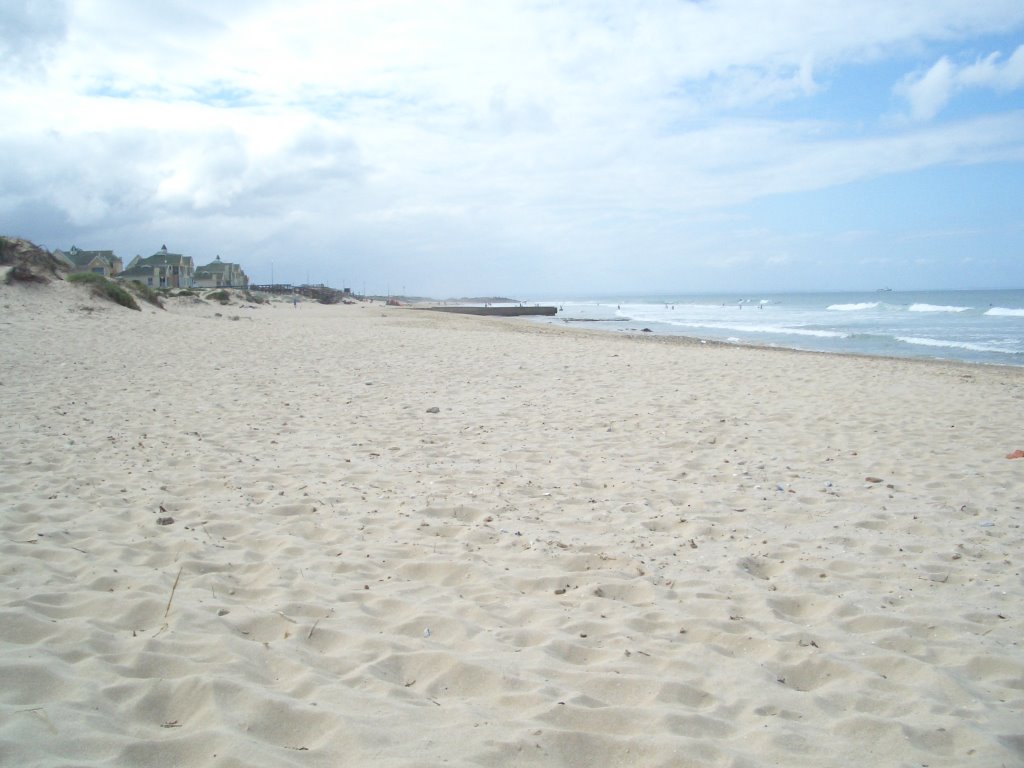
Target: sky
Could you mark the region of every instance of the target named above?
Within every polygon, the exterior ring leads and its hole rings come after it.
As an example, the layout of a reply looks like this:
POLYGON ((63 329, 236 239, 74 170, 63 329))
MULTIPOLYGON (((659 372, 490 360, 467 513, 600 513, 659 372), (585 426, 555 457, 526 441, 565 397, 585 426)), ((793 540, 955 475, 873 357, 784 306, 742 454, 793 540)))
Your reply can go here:
POLYGON ((153 0, 5 0, 0 11, 0 233, 27 238, 48 248, 112 249, 126 261, 167 248, 204 264, 216 257, 241 264, 253 282, 324 283, 363 292, 437 297, 508 295, 517 298, 724 291, 1024 288, 1024 3, 1019 0, 578 0, 153 0))

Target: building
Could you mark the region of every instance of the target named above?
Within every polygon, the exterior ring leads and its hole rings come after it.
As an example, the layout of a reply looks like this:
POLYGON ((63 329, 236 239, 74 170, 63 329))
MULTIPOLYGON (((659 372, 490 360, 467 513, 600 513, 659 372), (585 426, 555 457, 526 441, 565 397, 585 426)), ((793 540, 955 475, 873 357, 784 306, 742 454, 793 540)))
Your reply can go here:
POLYGON ((212 263, 196 268, 194 276, 194 286, 202 288, 236 288, 247 289, 249 285, 249 280, 239 264, 221 261, 219 254, 212 263))
POLYGON ((122 260, 109 250, 88 251, 80 249, 76 246, 72 246, 70 250, 66 252, 59 249, 55 250, 53 254, 58 260, 67 265, 71 273, 90 272, 110 278, 123 270, 122 260))
POLYGON ((194 284, 194 263, 191 257, 168 252, 165 244, 156 254, 145 258, 137 256, 129 263, 127 269, 115 276, 119 279, 128 280, 136 280, 145 285, 154 288, 191 288, 194 284))

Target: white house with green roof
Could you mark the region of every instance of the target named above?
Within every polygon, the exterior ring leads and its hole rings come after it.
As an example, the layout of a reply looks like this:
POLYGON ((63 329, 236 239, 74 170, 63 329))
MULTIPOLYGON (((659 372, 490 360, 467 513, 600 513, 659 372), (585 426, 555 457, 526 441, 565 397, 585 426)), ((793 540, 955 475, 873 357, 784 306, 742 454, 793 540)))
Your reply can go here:
POLYGON ((154 288, 191 288, 194 284, 194 263, 192 257, 168 252, 165 244, 161 250, 149 257, 144 258, 137 256, 130 262, 125 270, 116 275, 118 279, 138 281, 144 285, 154 288))
POLYGON ((196 268, 194 276, 194 286, 202 288, 248 288, 249 280, 239 264, 222 261, 218 255, 212 263, 196 268))

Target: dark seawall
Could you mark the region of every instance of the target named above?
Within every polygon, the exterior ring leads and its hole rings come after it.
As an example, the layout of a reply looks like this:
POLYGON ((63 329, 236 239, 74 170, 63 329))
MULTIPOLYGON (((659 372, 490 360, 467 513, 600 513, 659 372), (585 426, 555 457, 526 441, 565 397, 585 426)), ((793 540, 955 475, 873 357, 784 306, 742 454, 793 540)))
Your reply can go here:
POLYGON ((436 306, 432 307, 415 307, 415 309, 473 315, 505 317, 531 315, 538 316, 553 316, 557 314, 557 308, 553 306, 511 306, 489 307, 463 306, 436 306))

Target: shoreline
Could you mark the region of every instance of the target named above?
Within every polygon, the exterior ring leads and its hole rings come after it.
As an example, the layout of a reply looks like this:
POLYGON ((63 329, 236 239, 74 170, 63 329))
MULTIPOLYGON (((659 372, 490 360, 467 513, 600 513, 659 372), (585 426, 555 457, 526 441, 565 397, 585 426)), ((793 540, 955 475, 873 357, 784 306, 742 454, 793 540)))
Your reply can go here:
POLYGON ((623 338, 649 343, 677 344, 681 346, 699 346, 732 348, 816 356, 846 358, 857 360, 875 360, 945 366, 961 366, 967 368, 991 368, 1024 375, 1024 366, 943 358, 909 357, 840 351, 817 350, 746 342, 732 342, 683 334, 673 334, 613 329, 601 330, 567 324, 560 326, 553 323, 543 323, 527 320, 515 319, 525 326, 533 328, 551 328, 569 333, 592 334, 598 338, 623 338))
POLYGON ((0 751, 19 765, 80 765, 427 766, 669 765, 919 763, 945 767, 1019 763, 1024 666, 1022 461, 1005 458, 1020 447, 1021 373, 1014 367, 856 356, 623 334, 373 305, 236 306, 184 303, 132 312, 97 302, 70 285, 0 288, 0 392, 5 400, 0 467, 7 510, 0 521, 0 673, 0 751))
POLYGON ((942 359, 1024 368, 1024 349, 1021 345, 1024 317, 1024 292, 1011 290, 972 291, 899 292, 893 300, 862 292, 768 294, 759 302, 748 304, 746 313, 726 300, 720 304, 709 296, 673 296, 670 304, 647 297, 602 303, 566 302, 559 318, 566 324, 586 323, 607 332, 623 332, 623 324, 637 331, 646 326, 656 334, 685 335, 721 341, 824 352, 920 359, 942 359))

